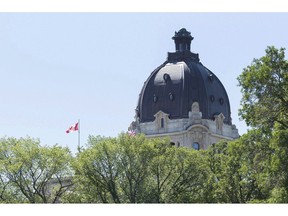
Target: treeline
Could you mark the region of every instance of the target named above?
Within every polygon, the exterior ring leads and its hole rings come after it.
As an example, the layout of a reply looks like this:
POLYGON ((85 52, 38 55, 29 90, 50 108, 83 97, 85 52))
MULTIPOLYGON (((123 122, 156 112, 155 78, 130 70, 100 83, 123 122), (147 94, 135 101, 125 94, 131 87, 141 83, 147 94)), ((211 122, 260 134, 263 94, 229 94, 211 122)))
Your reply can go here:
POLYGON ((288 202, 288 169, 287 150, 288 130, 275 132, 273 138, 263 137, 263 133, 258 130, 252 130, 237 140, 229 142, 221 142, 212 146, 207 150, 195 150, 191 148, 171 146, 170 141, 166 139, 147 139, 144 135, 130 136, 124 133, 115 138, 102 138, 90 136, 87 147, 73 157, 67 148, 56 146, 41 146, 38 140, 28 138, 22 139, 2 138, 0 142, 1 147, 0 164, 0 199, 2 203, 132 203, 259 203, 269 203, 288 202))
POLYGON ((41 146, 39 140, 30 138, 1 138, 0 143, 0 203, 53 203, 57 202, 66 203, 288 203, 288 65, 283 48, 267 47, 266 55, 258 59, 254 59, 238 78, 242 94, 240 116, 251 129, 237 140, 227 142, 223 141, 213 145, 206 150, 197 151, 191 148, 171 146, 169 139, 147 139, 144 135, 130 136, 126 134, 121 134, 116 138, 105 138, 97 136, 90 136, 86 147, 81 150, 76 156, 72 156, 68 148, 57 146, 41 146))

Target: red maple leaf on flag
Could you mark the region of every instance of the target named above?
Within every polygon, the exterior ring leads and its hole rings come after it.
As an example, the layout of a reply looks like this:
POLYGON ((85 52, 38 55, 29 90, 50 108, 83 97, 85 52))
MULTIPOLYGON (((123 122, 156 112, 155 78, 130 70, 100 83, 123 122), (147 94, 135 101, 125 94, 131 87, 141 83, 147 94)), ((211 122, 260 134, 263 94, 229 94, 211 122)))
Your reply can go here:
POLYGON ((129 130, 128 133, 128 135, 133 136, 137 135, 136 134, 136 131, 134 130, 129 130))
POLYGON ((69 127, 67 131, 66 129, 66 133, 70 133, 71 132, 79 130, 78 129, 78 122, 73 126, 69 127))

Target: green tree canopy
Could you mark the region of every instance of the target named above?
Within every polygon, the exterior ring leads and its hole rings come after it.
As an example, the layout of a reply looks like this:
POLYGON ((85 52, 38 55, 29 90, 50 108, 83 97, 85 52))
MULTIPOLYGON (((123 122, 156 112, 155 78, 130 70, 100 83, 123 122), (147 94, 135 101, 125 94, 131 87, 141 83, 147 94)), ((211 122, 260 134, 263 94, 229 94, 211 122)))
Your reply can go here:
POLYGON ((2 197, 3 202, 19 202, 42 203, 52 203, 57 202, 62 195, 69 187, 72 183, 67 182, 67 177, 71 177, 72 171, 70 167, 71 155, 69 150, 56 145, 51 147, 41 146, 39 140, 30 138, 22 138, 18 139, 12 138, 2 138, 0 141, 0 167, 2 188, 3 196, 5 190, 11 194, 15 194, 13 199, 7 197, 2 197))
MULTIPOLYGON (((130 136, 126 134, 122 134, 117 138, 109 138, 98 141, 97 138, 95 144, 89 143, 88 148, 81 152, 74 161, 75 177, 75 191, 67 197, 67 202, 83 202, 146 203, 209 202, 209 170, 204 157, 200 152, 193 149, 183 148, 177 148, 171 145, 169 140, 157 139, 147 139, 144 135, 130 136)), ((88 139, 92 141, 96 139, 88 139)))
POLYGON ((243 203, 259 201, 260 202, 265 202, 269 196, 269 190, 272 188, 267 186, 267 178, 269 161, 272 151, 269 145, 269 140, 265 139, 259 130, 252 130, 238 139, 233 141, 223 141, 209 147, 207 151, 207 159, 211 169, 214 174, 216 180, 214 184, 214 190, 213 194, 216 202, 225 203, 243 203))
MULTIPOLYGON (((266 49, 266 55, 258 59, 254 59, 251 65, 245 68, 243 72, 238 78, 239 83, 243 94, 241 102, 242 106, 239 113, 250 127, 262 130, 256 140, 261 148, 261 154, 265 157, 260 157, 266 165, 265 169, 257 170, 257 175, 265 176, 261 181, 261 185, 269 191, 268 202, 288 202, 288 145, 288 94, 288 62, 285 58, 285 48, 276 49, 272 46, 266 49)), ((248 144, 252 139, 247 139, 244 144, 248 144)))
POLYGON ((258 59, 254 59, 250 65, 246 67, 238 79, 242 94, 241 107, 239 113, 242 118, 246 121, 247 125, 258 128, 262 128, 264 132, 269 132, 275 123, 276 121, 285 128, 288 128, 288 62, 285 58, 285 49, 283 48, 277 49, 271 46, 266 49, 266 55, 258 59))

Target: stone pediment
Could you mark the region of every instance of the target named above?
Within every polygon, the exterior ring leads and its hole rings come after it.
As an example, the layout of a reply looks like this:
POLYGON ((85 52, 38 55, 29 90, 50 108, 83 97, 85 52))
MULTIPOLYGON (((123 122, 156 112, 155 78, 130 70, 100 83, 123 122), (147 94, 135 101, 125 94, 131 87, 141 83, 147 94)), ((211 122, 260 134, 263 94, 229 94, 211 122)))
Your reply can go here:
POLYGON ((169 114, 166 113, 160 110, 161 111, 159 111, 154 115, 155 119, 160 118, 169 118, 169 114))

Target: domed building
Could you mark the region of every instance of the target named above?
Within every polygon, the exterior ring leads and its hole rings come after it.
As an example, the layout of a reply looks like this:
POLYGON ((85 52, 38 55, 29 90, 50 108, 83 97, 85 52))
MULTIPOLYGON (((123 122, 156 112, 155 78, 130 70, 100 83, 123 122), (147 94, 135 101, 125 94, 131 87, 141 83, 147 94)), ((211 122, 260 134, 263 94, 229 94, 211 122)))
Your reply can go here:
POLYGON ((190 32, 183 28, 172 37, 175 43, 176 52, 168 53, 167 60, 152 72, 146 81, 140 93, 136 110, 135 121, 132 122, 129 129, 133 130, 137 133, 143 133, 148 137, 170 137, 171 143, 177 146, 182 146, 191 147, 197 149, 207 149, 209 145, 217 142, 223 139, 228 140, 232 140, 239 137, 238 131, 232 123, 229 99, 226 90, 216 75, 202 64, 199 59, 199 55, 190 51, 191 43, 193 39, 190 32))

